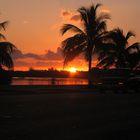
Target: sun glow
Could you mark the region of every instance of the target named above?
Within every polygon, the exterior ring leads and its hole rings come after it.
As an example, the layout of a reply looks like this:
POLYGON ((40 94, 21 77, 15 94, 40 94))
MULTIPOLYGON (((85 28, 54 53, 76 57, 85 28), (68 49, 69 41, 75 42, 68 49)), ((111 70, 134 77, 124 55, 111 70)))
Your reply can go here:
POLYGON ((75 67, 72 67, 68 70, 72 73, 76 73, 77 71, 75 67))

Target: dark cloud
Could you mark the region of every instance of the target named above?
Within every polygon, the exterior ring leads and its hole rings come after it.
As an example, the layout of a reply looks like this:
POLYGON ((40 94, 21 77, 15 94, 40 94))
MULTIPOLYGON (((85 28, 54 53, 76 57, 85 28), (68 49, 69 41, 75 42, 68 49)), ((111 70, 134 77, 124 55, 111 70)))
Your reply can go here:
POLYGON ((18 68, 23 67, 27 69, 31 67, 35 68, 39 68, 43 69, 42 68, 46 69, 50 67, 58 68, 62 68, 63 63, 62 50, 61 48, 57 48, 57 50, 58 51, 54 52, 50 50, 49 50, 45 53, 43 55, 39 55, 34 53, 23 53, 23 52, 19 50, 15 50, 12 57, 13 57, 15 67, 18 68), (33 60, 28 60, 28 58, 30 58, 33 60))
POLYGON ((24 54, 24 58, 32 58, 36 60, 44 60, 43 56, 31 53, 26 53, 28 54, 24 54))
POLYGON ((31 58, 35 60, 62 60, 63 59, 62 54, 62 49, 61 48, 57 48, 57 50, 58 51, 54 52, 50 50, 47 51, 46 54, 43 55, 39 55, 34 53, 21 53, 23 52, 19 50, 15 50, 12 57, 13 57, 14 60, 20 59, 31 58))
POLYGON ((38 67, 43 67, 41 66, 48 67, 55 67, 53 68, 61 67, 62 69, 63 65, 63 61, 38 61, 34 64, 38 67))
POLYGON ((75 21, 76 22, 80 20, 81 18, 80 19, 80 14, 77 12, 76 11, 74 12, 66 10, 63 10, 62 8, 61 12, 61 16, 63 19, 64 20, 75 21))
POLYGON ((45 58, 48 60, 62 60, 63 59, 62 54, 62 49, 61 48, 57 48, 57 50, 58 51, 54 52, 50 50, 49 49, 45 55, 45 58))
POLYGON ((18 67, 22 67, 23 69, 23 67, 27 69, 32 67, 33 68, 41 69, 39 68, 44 69, 46 69, 51 67, 55 68, 59 68, 62 69, 63 67, 63 61, 62 60, 60 61, 50 61, 44 60, 46 61, 40 61, 32 62, 21 60, 16 60, 15 59, 14 64, 16 68, 18 67))
POLYGON ((27 61, 19 60, 15 60, 14 63, 15 66, 22 67, 22 66, 29 67, 31 66, 31 63, 25 62, 27 61))
POLYGON ((14 56, 12 56, 14 60, 28 58, 32 58, 36 60, 41 60, 44 58, 42 56, 37 54, 31 53, 25 53, 25 54, 21 52, 23 51, 21 51, 17 49, 18 50, 14 50, 13 55, 14 56))
POLYGON ((23 58, 24 56, 24 55, 20 50, 16 49, 17 50, 14 50, 12 57, 14 59, 23 58))
POLYGON ((80 15, 75 15, 71 17, 71 20, 74 21, 79 21, 80 19, 80 15))
POLYGON ((70 12, 65 10, 66 11, 62 11, 61 14, 63 16, 68 16, 72 14, 70 12))

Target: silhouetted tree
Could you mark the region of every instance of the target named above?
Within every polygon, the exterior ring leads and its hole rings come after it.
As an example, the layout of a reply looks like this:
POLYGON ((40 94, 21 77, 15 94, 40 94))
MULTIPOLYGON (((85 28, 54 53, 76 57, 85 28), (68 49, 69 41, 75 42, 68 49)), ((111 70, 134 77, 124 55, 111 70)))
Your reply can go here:
POLYGON ((110 19, 110 15, 106 13, 101 12, 97 13, 99 6, 100 8, 101 4, 96 4, 98 5, 92 5, 88 8, 84 7, 81 7, 78 11, 80 14, 81 22, 82 26, 80 27, 78 27, 72 24, 64 24, 61 30, 62 35, 64 35, 67 31, 71 31, 75 33, 73 36, 66 39, 62 42, 62 47, 64 55, 64 66, 69 62, 72 60, 81 53, 84 54, 85 58, 88 62, 89 80, 89 84, 91 84, 91 76, 90 76, 92 64, 92 58, 96 47, 98 47, 99 42, 101 42, 102 37, 107 28, 106 22, 108 18, 109 19, 110 19))
MULTIPOLYGON (((0 34, 0 70, 2 70, 4 66, 5 67, 9 69, 9 70, 13 69, 13 63, 11 55, 13 51, 13 49, 16 47, 11 43, 6 41, 6 40, 5 36, 1 33, 0 34)), ((6 27, 8 23, 7 21, 5 22, 0 23, 0 30, 6 30, 6 27)))
POLYGON ((128 59, 129 64, 130 68, 135 70, 140 68, 140 43, 138 44, 137 42, 135 46, 134 44, 134 49, 133 47, 129 50, 128 59))
POLYGON ((132 68, 136 67, 136 66, 140 60, 140 43, 135 43, 129 46, 128 41, 131 37, 135 37, 135 35, 134 33, 130 31, 125 35, 124 34, 122 29, 118 28, 116 28, 106 34, 104 42, 104 44, 101 44, 99 52, 100 52, 99 59, 98 67, 101 66, 105 68, 107 68, 111 66, 115 66, 117 68, 132 68))

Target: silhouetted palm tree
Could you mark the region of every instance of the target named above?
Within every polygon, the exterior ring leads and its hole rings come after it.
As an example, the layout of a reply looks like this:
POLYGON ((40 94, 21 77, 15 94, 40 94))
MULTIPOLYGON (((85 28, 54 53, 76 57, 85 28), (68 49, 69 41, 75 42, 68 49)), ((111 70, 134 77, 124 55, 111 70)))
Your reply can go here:
POLYGON ((134 48, 133 49, 132 53, 131 50, 129 51, 128 60, 129 64, 131 69, 140 69, 140 44, 138 44, 138 47, 134 48))
MULTIPOLYGON (((13 63, 11 55, 13 51, 13 49, 16 47, 11 43, 4 40, 6 40, 5 36, 1 33, 0 34, 0 41, 1 39, 0 44, 0 70, 4 69, 3 68, 3 67, 7 67, 9 70, 12 69, 13 69, 13 63)), ((1 29, 5 30, 8 23, 9 22, 4 22, 0 23, 0 30, 3 30, 1 29)))
POLYGON ((114 65, 117 68, 134 68, 138 63, 139 59, 139 55, 140 43, 135 43, 130 46, 129 47, 128 41, 131 37, 135 37, 135 35, 134 33, 130 31, 125 35, 124 34, 122 29, 118 28, 115 29, 111 31, 106 34, 106 38, 105 43, 100 46, 102 48, 98 51, 100 51, 99 60, 99 62, 97 66, 102 66, 106 68, 114 65))
POLYGON ((100 42, 103 35, 107 28, 106 23, 107 19, 110 19, 110 15, 106 13, 101 12, 97 14, 97 11, 101 4, 96 4, 98 5, 93 5, 88 8, 84 7, 82 7, 77 11, 80 13, 81 23, 82 24, 81 28, 76 26, 72 24, 63 24, 65 25, 61 28, 61 32, 63 36, 67 31, 71 31, 75 33, 73 36, 66 39, 62 42, 62 47, 64 55, 64 66, 70 61, 72 60, 77 56, 82 53, 84 54, 85 58, 88 62, 89 80, 89 84, 91 84, 91 80, 90 75, 92 64, 92 57, 96 47, 98 47, 99 42, 100 42))

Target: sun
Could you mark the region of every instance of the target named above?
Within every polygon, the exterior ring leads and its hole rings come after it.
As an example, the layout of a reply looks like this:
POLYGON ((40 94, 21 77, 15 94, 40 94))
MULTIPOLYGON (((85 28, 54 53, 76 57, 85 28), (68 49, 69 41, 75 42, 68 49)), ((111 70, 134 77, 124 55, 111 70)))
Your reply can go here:
POLYGON ((68 70, 72 73, 76 73, 77 71, 75 67, 72 67, 68 70))

